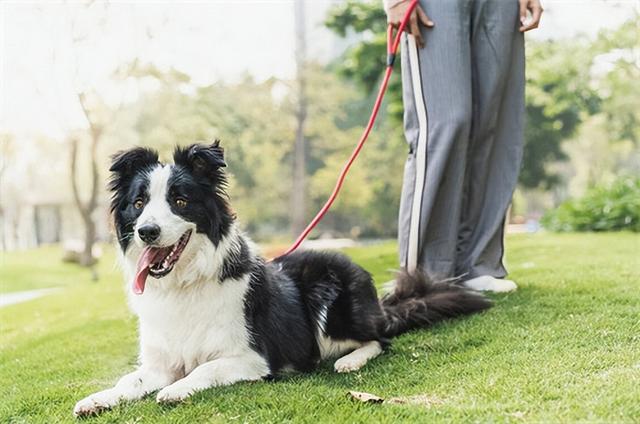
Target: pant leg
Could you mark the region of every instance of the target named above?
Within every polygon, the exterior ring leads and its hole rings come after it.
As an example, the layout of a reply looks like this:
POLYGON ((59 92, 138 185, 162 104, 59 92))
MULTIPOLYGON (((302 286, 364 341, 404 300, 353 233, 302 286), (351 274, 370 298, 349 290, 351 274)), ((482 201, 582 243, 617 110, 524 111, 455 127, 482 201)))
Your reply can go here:
POLYGON ((417 48, 412 36, 405 37, 402 47, 402 69, 405 135, 410 146, 410 150, 405 167, 399 219, 399 248, 401 265, 411 270, 419 267, 433 278, 440 279, 453 276, 456 259, 456 250, 464 181, 465 164, 472 114, 470 23, 471 5, 470 0, 422 0, 421 5, 436 24, 433 29, 422 29, 426 44, 424 48, 417 48))
POLYGON ((472 40, 471 45, 473 89, 473 121, 469 146, 461 227, 458 243, 458 260, 455 273, 464 274, 471 278, 482 275, 504 277, 507 273, 502 261, 504 253, 503 237, 505 217, 517 182, 523 150, 524 100, 524 35, 518 31, 518 0, 474 0, 472 14, 472 40))

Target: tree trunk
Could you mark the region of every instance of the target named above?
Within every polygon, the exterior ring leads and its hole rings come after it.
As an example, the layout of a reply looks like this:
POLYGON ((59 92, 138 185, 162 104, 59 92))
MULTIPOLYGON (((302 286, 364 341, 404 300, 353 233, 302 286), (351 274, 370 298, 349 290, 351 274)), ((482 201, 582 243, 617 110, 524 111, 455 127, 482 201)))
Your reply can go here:
POLYGON ((296 45, 296 51, 295 55, 297 72, 297 95, 296 128, 293 163, 293 180, 291 200, 291 226, 294 238, 306 227, 306 154, 305 123, 307 115, 306 78, 305 71, 306 54, 305 13, 304 0, 296 0, 294 5, 295 11, 296 45))
POLYGON ((76 137, 71 140, 71 181, 74 200, 82 219, 84 227, 84 247, 80 259, 80 265, 91 268, 92 280, 97 281, 99 277, 96 268, 96 259, 93 254, 94 247, 96 240, 96 226, 93 217, 94 212, 97 208, 97 203, 99 188, 99 177, 97 161, 97 148, 102 132, 101 127, 91 121, 88 111, 86 107, 83 94, 79 94, 78 97, 82 108, 89 123, 91 140, 90 150, 91 182, 91 191, 89 196, 89 200, 85 203, 81 200, 79 190, 77 172, 78 150, 78 141, 76 137))
POLYGON ((80 265, 90 268, 93 281, 97 281, 99 278, 96 268, 97 261, 93 254, 93 249, 96 238, 96 226, 94 221, 90 215, 88 216, 83 216, 83 219, 85 230, 84 249, 80 259, 80 265))

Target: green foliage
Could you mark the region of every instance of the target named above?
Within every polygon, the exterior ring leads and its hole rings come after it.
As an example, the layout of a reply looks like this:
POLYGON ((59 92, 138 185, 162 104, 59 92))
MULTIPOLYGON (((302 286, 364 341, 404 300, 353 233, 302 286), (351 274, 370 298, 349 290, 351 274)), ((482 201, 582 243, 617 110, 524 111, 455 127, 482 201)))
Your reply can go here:
MULTIPOLYGON (((248 78, 236 84, 216 84, 206 87, 195 87, 188 84, 188 80, 176 78, 174 73, 163 74, 149 67, 149 73, 138 77, 160 79, 160 88, 145 96, 130 108, 129 114, 136 117, 133 125, 138 137, 137 144, 158 148, 166 159, 176 143, 183 144, 220 138, 225 149, 230 177, 230 191, 232 204, 245 228, 257 237, 270 237, 287 230, 291 206, 293 137, 295 133, 293 82, 284 80, 270 80, 258 83, 248 78)), ((308 63, 306 70, 308 101, 308 117, 304 131, 308 142, 307 161, 309 195, 307 213, 309 219, 325 202, 335 184, 337 176, 360 135, 369 113, 372 100, 363 97, 352 85, 319 65, 308 63)), ((378 126, 370 138, 361 158, 351 171, 340 196, 316 233, 328 231, 349 235, 356 226, 358 233, 379 236, 395 235, 401 176, 405 148, 401 139, 390 137, 387 127, 378 126)), ((148 68, 138 67, 143 73, 148 68)))
MULTIPOLYGON (((243 225, 253 235, 264 239, 288 231, 290 209, 297 206, 290 204, 295 103, 294 81, 273 79, 259 83, 248 77, 234 84, 217 83, 207 87, 194 86, 188 76, 173 70, 165 71, 135 62, 124 70, 141 81, 154 80, 153 89, 120 114, 117 131, 111 131, 109 147, 124 148, 136 143, 160 149, 166 159, 175 143, 183 144, 220 138, 227 153, 231 200, 243 225)), ((618 45, 628 50, 632 45, 631 29, 627 23, 623 30, 603 33, 595 44, 579 39, 550 42, 528 43, 528 74, 526 143, 521 183, 524 188, 550 188, 560 182, 555 163, 567 159, 562 143, 576 136, 584 120, 607 123, 606 133, 624 149, 637 137, 638 100, 626 94, 639 90, 629 79, 638 73, 624 54, 614 68, 601 75, 595 86, 591 70, 594 56, 608 52, 618 45), (591 120, 590 115, 598 111, 607 119, 591 120)), ((385 64, 386 48, 386 17, 379 1, 348 0, 335 5, 327 19, 326 25, 340 35, 354 35, 360 39, 338 60, 327 68, 314 64, 307 65, 308 117, 304 133, 308 142, 307 160, 308 202, 306 208, 308 220, 320 208, 333 188, 338 174, 360 135, 369 114, 385 64)), ((398 67, 392 79, 378 122, 359 159, 354 166, 340 196, 316 233, 357 234, 378 237, 395 235, 402 175, 407 149, 402 132, 402 98, 398 67)), ((608 156, 608 160, 599 161, 601 167, 626 166, 608 156)), ((628 155, 628 168, 633 168, 634 155, 628 155)), ((601 140, 605 151, 609 140, 601 140)))
POLYGON ((638 53, 638 45, 640 38, 640 12, 636 12, 635 16, 616 29, 601 32, 593 47, 598 53, 614 58, 614 63, 598 81, 598 89, 602 99, 602 110, 607 118, 607 129, 613 141, 631 140, 636 146, 640 145, 640 60, 638 53))
MULTIPOLYGON (((387 26, 386 15, 379 1, 374 0, 367 2, 356 0, 348 0, 331 8, 325 23, 327 27, 343 37, 353 32, 363 34, 362 40, 350 48, 343 57, 337 60, 334 66, 343 77, 353 80, 369 93, 374 92, 386 65, 386 33, 387 26)), ((399 65, 396 65, 396 70, 390 81, 386 96, 386 103, 391 117, 396 125, 402 122, 402 96, 401 83, 399 75, 399 65)))
POLYGON ((520 184, 526 188, 551 188, 560 182, 559 176, 551 170, 548 165, 555 162, 565 160, 566 156, 562 149, 562 142, 573 136, 584 117, 597 111, 599 100, 596 93, 590 86, 590 67, 593 57, 588 44, 579 40, 569 41, 548 41, 536 43, 528 43, 527 51, 526 110, 525 141, 522 170, 520 176, 520 184))
POLYGON ((640 177, 622 177, 609 186, 592 188, 581 198, 567 201, 554 210, 549 210, 543 218, 542 223, 545 228, 555 231, 619 231, 624 230, 640 232, 640 177))
MULTIPOLYGON (((157 406, 153 394, 138 402, 128 402, 82 423, 269 423, 292 422, 322 423, 345 422, 397 423, 538 422, 600 422, 637 423, 640 419, 640 363, 638 310, 640 270, 637 234, 620 233, 612 234, 546 234, 510 236, 506 239, 511 273, 519 284, 519 291, 496 297, 496 306, 485 313, 439 325, 430 330, 418 330, 394 339, 389 349, 358 372, 347 374, 334 373, 328 360, 314 373, 290 375, 271 381, 238 384, 205 390, 186 402, 172 407, 157 406), (430 405, 361 404, 348 399, 348 390, 364 391, 387 397, 423 395, 436 401, 430 405)), ((100 264, 101 284, 90 284, 88 271, 72 266, 58 279, 63 288, 50 296, 0 309, 0 423, 78 423, 71 414, 74 403, 89 394, 113 386, 122 375, 134 369, 137 355, 136 321, 127 310, 121 278, 113 266, 114 252, 109 250, 100 264)), ((350 256, 372 272, 379 285, 393 277, 388 270, 398 262, 394 242, 348 250, 350 256)), ((0 281, 17 276, 44 275, 50 264, 40 258, 61 255, 48 249, 16 253, 0 262, 0 281)))
POLYGON ((258 222, 262 222, 266 231, 274 227, 283 227, 288 215, 288 200, 291 177, 291 168, 287 161, 292 142, 293 132, 292 128, 293 120, 286 103, 275 103, 272 93, 278 82, 272 80, 260 83, 247 79, 235 85, 217 84, 205 87, 186 86, 172 78, 165 81, 159 90, 152 92, 133 106, 137 119, 134 125, 139 136, 138 144, 157 148, 167 160, 176 144, 186 144, 211 141, 215 138, 220 138, 225 149, 233 204, 248 230, 254 232, 258 222))

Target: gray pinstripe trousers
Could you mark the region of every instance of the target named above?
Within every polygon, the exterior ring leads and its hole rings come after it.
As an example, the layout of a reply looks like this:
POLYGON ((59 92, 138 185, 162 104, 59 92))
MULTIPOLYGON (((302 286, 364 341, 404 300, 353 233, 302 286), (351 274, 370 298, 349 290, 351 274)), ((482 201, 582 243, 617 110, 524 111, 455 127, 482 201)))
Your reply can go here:
POLYGON ((402 47, 402 71, 405 135, 410 147, 405 168, 399 218, 399 250, 401 266, 411 269, 421 268, 434 279, 441 279, 463 275, 472 278, 482 275, 505 277, 503 237, 504 221, 518 177, 523 147, 524 103, 524 39, 519 30, 518 0, 421 0, 421 5, 435 24, 434 29, 422 29, 426 47, 418 49, 412 36, 405 36, 402 47))

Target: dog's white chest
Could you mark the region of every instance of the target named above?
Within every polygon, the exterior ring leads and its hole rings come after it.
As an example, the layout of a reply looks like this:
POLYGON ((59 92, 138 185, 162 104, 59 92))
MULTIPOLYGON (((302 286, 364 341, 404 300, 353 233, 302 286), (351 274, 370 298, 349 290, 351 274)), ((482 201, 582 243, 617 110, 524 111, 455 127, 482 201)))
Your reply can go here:
POLYGON ((222 283, 210 282, 191 289, 183 289, 167 291, 148 290, 142 296, 131 298, 132 307, 139 317, 140 327, 141 358, 143 362, 159 362, 186 375, 199 365, 217 358, 238 355, 250 350, 249 337, 244 316, 244 299, 248 284, 248 276, 240 280, 228 280, 222 283))

